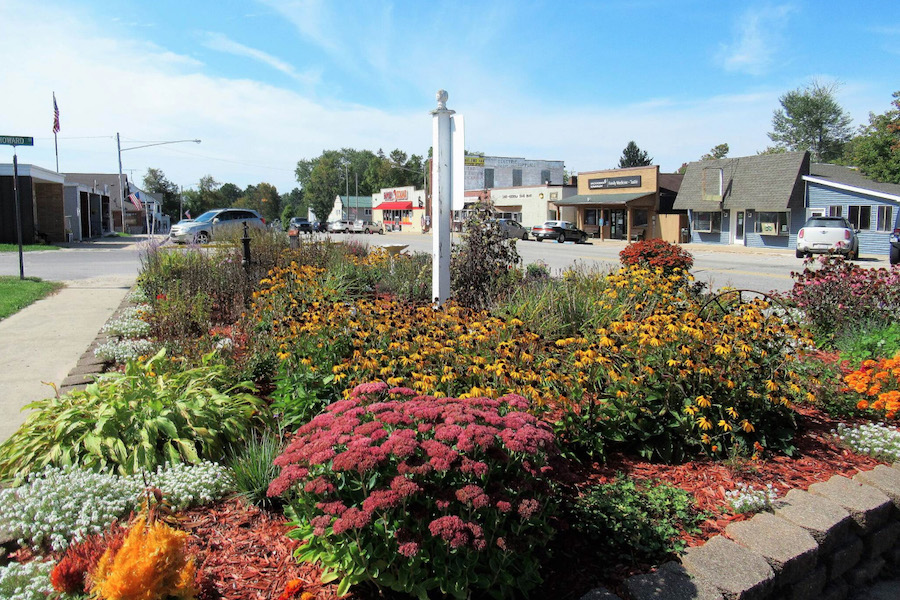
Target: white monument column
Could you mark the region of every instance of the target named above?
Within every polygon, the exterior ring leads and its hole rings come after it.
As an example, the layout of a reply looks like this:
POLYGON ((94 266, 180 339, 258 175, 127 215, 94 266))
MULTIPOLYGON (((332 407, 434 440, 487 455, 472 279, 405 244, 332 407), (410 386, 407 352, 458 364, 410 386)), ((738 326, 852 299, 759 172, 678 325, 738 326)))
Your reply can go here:
POLYGON ((432 197, 433 275, 432 297, 437 305, 442 305, 449 299, 450 293, 451 222, 452 192, 452 166, 451 117, 456 111, 446 109, 447 92, 440 89, 437 93, 438 108, 432 111, 433 121, 432 197))

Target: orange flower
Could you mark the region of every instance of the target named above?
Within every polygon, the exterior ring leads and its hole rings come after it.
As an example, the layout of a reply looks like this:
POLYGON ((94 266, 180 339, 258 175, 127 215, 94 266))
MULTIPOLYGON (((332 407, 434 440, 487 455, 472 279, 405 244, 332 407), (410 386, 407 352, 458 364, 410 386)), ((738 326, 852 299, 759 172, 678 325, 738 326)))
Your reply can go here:
POLYGON ((868 401, 864 400, 860 400, 857 404, 857 408, 861 410, 866 410, 869 406, 869 405, 868 401))

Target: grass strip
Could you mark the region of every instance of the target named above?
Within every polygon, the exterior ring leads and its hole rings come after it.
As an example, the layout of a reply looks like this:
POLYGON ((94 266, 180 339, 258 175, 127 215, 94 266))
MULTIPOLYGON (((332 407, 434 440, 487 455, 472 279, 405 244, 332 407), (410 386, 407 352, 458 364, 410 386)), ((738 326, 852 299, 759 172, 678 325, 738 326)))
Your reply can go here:
MULTIPOLYGON (((59 246, 43 244, 31 244, 27 245, 23 245, 23 251, 26 252, 52 250, 60 250, 59 246)), ((18 252, 18 244, 5 244, 0 244, 0 252, 18 252)))
POLYGON ((5 318, 15 313, 36 301, 63 287, 63 283, 44 281, 38 278, 27 278, 23 280, 15 276, 0 276, 0 320, 5 318))

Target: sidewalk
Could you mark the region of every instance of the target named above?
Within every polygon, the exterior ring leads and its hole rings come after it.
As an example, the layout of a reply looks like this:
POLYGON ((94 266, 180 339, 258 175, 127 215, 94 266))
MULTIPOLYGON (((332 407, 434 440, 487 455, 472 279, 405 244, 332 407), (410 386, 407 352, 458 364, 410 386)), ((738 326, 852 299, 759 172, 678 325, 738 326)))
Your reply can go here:
POLYGON ((64 282, 67 286, 57 293, 39 301, 0 322, 0 443, 9 438, 26 419, 27 413, 21 411, 22 407, 33 401, 53 396, 54 390, 49 383, 60 386, 108 319, 118 308, 134 282, 134 277, 104 277, 64 282))

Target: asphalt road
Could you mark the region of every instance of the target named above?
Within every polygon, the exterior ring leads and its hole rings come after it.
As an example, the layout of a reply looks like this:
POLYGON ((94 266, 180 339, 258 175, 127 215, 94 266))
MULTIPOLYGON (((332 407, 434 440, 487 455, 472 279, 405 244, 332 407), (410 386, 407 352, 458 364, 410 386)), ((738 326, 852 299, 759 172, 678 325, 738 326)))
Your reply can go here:
MULTIPOLYGON (((792 250, 708 246, 687 244, 682 246, 694 256, 693 273, 697 281, 705 282, 711 290, 729 287, 767 292, 789 290, 793 284, 790 272, 802 269, 802 261, 796 258, 792 250)), ((99 276, 134 276, 140 271, 140 256, 147 250, 147 241, 142 235, 129 238, 108 238, 94 242, 75 244, 61 250, 29 252, 24 254, 25 275, 59 281, 87 279, 99 276)), ((529 241, 517 241, 517 250, 525 263, 544 262, 555 276, 574 265, 605 270, 620 266, 618 254, 627 244, 621 241, 592 240, 586 244, 529 241)), ((339 234, 330 236, 337 240, 353 239, 374 246, 397 244, 406 246, 406 252, 432 252, 432 239, 431 235, 398 232, 385 234, 339 234)), ((0 275, 18 275, 18 253, 0 253, 0 275)), ((864 257, 857 263, 866 267, 889 267, 887 257, 864 257)), ((459 234, 454 234, 454 243, 460 242, 459 234)), ((157 241, 166 239, 158 235, 157 241)))

